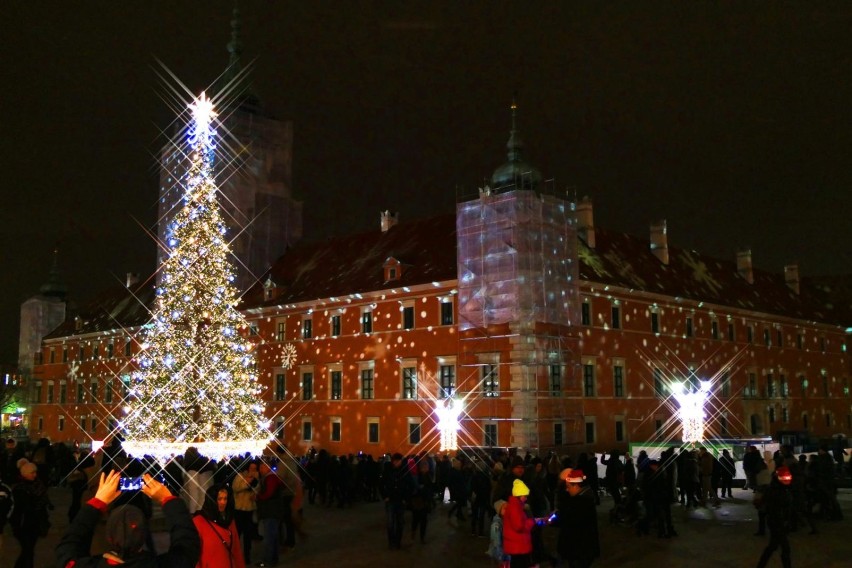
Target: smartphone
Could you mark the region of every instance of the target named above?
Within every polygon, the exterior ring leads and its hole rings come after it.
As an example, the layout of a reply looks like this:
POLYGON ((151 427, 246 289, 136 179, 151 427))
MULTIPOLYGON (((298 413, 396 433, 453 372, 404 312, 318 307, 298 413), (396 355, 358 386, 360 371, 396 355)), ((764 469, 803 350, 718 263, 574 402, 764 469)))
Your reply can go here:
POLYGON ((125 492, 126 491, 137 491, 142 489, 143 484, 143 480, 141 476, 133 477, 127 477, 121 476, 119 483, 119 491, 125 492))
MULTIPOLYGON (((125 492, 126 491, 138 491, 142 489, 143 485, 143 476, 129 477, 121 476, 119 483, 119 491, 125 492)), ((155 477, 160 483, 165 483, 165 476, 161 474, 155 477)))

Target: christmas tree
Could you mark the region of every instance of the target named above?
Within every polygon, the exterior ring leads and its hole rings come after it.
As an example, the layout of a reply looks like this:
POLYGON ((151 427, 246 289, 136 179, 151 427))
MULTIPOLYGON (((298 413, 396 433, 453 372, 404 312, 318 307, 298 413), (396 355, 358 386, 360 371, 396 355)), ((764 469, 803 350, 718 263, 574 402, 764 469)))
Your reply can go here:
POLYGON ((140 351, 128 398, 127 414, 119 425, 125 436, 124 449, 133 456, 150 455, 164 461, 194 445, 204 455, 216 459, 247 453, 260 455, 270 438, 254 362, 253 344, 240 332, 248 327, 236 306, 238 299, 226 236, 226 227, 221 216, 213 173, 215 131, 212 122, 216 115, 211 101, 203 94, 189 106, 193 115, 188 129, 189 167, 183 181, 185 188, 182 207, 167 230, 168 257, 162 262, 152 321, 142 330, 140 351))

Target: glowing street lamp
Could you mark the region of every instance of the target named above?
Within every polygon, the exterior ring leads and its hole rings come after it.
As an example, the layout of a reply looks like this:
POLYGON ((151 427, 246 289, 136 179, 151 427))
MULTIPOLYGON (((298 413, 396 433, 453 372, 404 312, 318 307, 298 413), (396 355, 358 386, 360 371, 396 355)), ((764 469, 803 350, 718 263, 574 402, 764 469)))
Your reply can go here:
POLYGON ((445 401, 436 401, 436 407, 435 411, 438 417, 438 422, 437 427, 440 433, 440 452, 458 450, 458 431, 460 427, 459 420, 463 407, 463 403, 457 400, 449 399, 445 401))
POLYGON ((672 385, 673 394, 679 405, 678 417, 682 425, 682 439, 684 443, 696 443, 704 440, 704 420, 705 416, 704 405, 710 390, 711 383, 707 381, 701 381, 699 389, 692 392, 688 390, 687 386, 681 383, 676 383, 672 385))

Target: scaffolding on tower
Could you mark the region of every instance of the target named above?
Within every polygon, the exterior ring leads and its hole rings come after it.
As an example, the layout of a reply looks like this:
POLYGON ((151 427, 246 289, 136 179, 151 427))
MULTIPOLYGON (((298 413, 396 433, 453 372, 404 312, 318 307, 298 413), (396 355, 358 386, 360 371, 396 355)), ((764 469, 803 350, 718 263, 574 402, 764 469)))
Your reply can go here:
POLYGON ((467 399, 467 415, 478 423, 466 429, 470 445, 514 447, 539 453, 580 441, 582 406, 578 376, 580 368, 578 323, 580 315, 576 221, 573 204, 550 191, 536 191, 521 178, 513 186, 480 189, 478 198, 460 201, 457 210, 459 296, 458 300, 461 380, 475 384, 476 395, 467 399))

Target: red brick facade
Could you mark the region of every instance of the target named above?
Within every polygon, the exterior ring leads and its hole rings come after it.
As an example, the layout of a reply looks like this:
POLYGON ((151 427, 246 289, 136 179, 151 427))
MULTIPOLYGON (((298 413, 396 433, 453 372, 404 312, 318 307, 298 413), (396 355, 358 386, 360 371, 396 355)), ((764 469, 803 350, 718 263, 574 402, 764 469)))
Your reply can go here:
MULTIPOLYGON (((707 409, 708 436, 741 437, 803 431, 815 441, 839 433, 852 434, 852 402, 846 313, 834 311, 817 289, 804 283, 796 292, 780 276, 755 271, 751 282, 731 263, 672 249, 664 263, 650 251, 646 240, 598 231, 596 244, 585 235, 580 245, 576 305, 567 325, 524 319, 481 326, 460 322, 460 268, 465 260, 456 258, 455 216, 396 225, 386 231, 293 248, 273 268, 264 286, 257 286, 247 297, 243 310, 251 327, 244 331, 257 339, 257 367, 275 432, 296 453, 314 446, 334 453, 438 450, 434 404, 447 392, 466 402, 460 437, 462 445, 605 450, 638 441, 680 439, 669 384, 694 379, 714 381, 707 409)), ((67 322, 43 341, 43 363, 36 367, 30 422, 31 436, 82 442, 107 438, 120 417, 123 380, 132 370, 133 335, 144 319, 126 292, 110 303, 102 300, 78 321, 67 322)))

